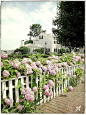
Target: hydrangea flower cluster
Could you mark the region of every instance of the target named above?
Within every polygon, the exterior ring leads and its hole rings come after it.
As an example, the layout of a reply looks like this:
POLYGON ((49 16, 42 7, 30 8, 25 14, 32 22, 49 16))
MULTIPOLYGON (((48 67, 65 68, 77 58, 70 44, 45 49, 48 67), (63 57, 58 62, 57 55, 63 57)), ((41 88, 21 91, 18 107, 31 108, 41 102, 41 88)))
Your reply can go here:
POLYGON ((76 77, 76 75, 73 75, 74 80, 76 77))
POLYGON ((69 91, 73 92, 71 91, 73 91, 73 87, 71 86, 68 87, 69 91))
MULTIPOLYGON (((37 92, 37 87, 33 87, 33 89, 32 91, 30 87, 26 87, 28 88, 23 88, 21 93, 22 93, 24 97, 26 100, 27 101, 34 101, 35 100, 34 93, 35 92, 37 92)), ((17 107, 20 112, 23 108, 23 106, 19 104, 18 105, 17 107)), ((23 99, 19 99, 19 102, 23 102, 23 99)))
POLYGON ((16 59, 14 61, 13 59, 12 65, 13 67, 18 69, 19 68, 20 68, 19 64, 21 63, 16 59))
POLYGON ((54 86, 54 82, 51 80, 48 81, 49 84, 43 86, 44 91, 45 89, 44 94, 47 96, 52 96, 53 94, 52 90, 48 89, 54 86))
POLYGON ((1 58, 5 59, 9 56, 4 52, 2 52, 1 54, 1 58))
POLYGON ((8 77, 10 74, 8 70, 4 70, 2 74, 3 74, 4 77, 8 77))
POLYGON ((11 97, 8 98, 7 99, 6 97, 5 102, 7 105, 11 105, 13 101, 11 97))
POLYGON ((34 92, 37 92, 37 87, 33 87, 33 91, 32 92, 30 87, 26 87, 28 88, 25 88, 22 90, 22 94, 25 95, 25 99, 28 101, 34 101, 34 92))

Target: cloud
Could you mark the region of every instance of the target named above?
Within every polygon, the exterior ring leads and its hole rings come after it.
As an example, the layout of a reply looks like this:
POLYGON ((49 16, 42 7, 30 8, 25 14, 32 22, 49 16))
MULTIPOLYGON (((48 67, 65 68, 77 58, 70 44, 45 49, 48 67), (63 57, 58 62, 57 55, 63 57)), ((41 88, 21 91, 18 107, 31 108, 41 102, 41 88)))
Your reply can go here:
POLYGON ((42 28, 48 32, 49 33, 51 33, 52 25, 52 18, 54 18, 56 14, 56 2, 33 2, 35 3, 31 2, 2 2, 1 13, 1 49, 4 50, 9 50, 13 49, 12 50, 20 46, 22 38, 23 39, 25 39, 23 40, 30 38, 26 35, 28 34, 30 25, 35 24, 33 23, 37 23, 41 24, 42 28))

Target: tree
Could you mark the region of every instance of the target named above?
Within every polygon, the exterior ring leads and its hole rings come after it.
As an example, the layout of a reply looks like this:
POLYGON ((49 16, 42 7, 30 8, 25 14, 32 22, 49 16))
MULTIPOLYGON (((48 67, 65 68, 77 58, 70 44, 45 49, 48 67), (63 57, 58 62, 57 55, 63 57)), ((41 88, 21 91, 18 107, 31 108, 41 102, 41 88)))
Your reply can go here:
POLYGON ((28 40, 24 42, 24 46, 25 45, 30 43, 33 44, 33 40, 28 40))
POLYGON ((59 12, 58 11, 56 18, 55 16, 55 20, 53 20, 53 24, 58 27, 55 29, 56 28, 52 28, 52 30, 58 40, 59 41, 61 45, 69 47, 70 51, 72 51, 70 50, 74 48, 83 47, 85 44, 84 35, 85 25, 84 27, 85 23, 85 2, 83 1, 61 1, 59 4, 58 8, 59 12))
POLYGON ((35 37, 39 35, 41 33, 46 32, 46 30, 42 30, 42 28, 40 24, 32 24, 30 27, 30 29, 29 34, 26 35, 30 36, 30 41, 31 39, 31 37, 35 37))
POLYGON ((14 50, 14 55, 17 51, 18 52, 22 54, 28 54, 29 50, 29 48, 24 46, 21 47, 14 50))

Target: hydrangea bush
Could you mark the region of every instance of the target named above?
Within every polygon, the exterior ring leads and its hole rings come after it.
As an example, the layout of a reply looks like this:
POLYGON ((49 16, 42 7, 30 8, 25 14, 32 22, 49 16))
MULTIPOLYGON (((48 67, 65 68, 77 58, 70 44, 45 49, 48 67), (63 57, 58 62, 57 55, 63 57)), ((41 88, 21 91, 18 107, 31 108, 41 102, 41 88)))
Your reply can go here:
MULTIPOLYGON (((24 88, 23 88, 21 83, 19 82, 17 86, 17 88, 19 88, 21 92, 21 94, 19 98, 19 102, 14 104, 16 105, 15 106, 11 108, 9 108, 9 105, 11 105, 13 101, 11 98, 11 97, 6 98, 2 103, 4 103, 6 104, 6 108, 5 105, 3 109, 2 108, 2 113, 7 112, 7 113, 11 112, 22 113, 32 113, 37 111, 34 109, 37 105, 37 103, 43 98, 39 96, 37 100, 36 99, 36 95, 37 91, 42 92, 42 95, 44 95, 47 97, 49 97, 53 95, 53 91, 51 90, 53 86, 58 87, 65 82, 66 79, 71 76, 71 73, 68 73, 65 79, 65 72, 63 75, 60 69, 63 68, 66 70, 68 67, 69 66, 73 66, 76 64, 84 64, 84 54, 78 54, 74 53, 70 54, 65 54, 65 52, 62 56, 58 56, 52 55, 45 59, 40 57, 40 55, 38 55, 37 59, 33 54, 32 58, 28 58, 18 59, 11 60, 8 58, 7 60, 8 55, 6 53, 2 52, 1 57, 1 80, 5 79, 9 80, 12 78, 14 78, 24 76, 31 76, 33 79, 31 86, 32 87, 24 88), (44 81, 41 81, 40 87, 37 87, 37 85, 35 81, 33 80, 37 77, 36 76, 44 77, 44 81), (7 105, 9 109, 7 111, 7 105), (63 80, 62 82, 62 78, 63 76, 63 80), (43 74, 44 72, 45 74, 45 75, 43 74)), ((85 68, 81 67, 77 69, 74 74, 71 78, 70 80, 71 80, 70 86, 68 86, 65 90, 64 88, 64 92, 71 91, 73 91, 73 87, 76 86, 77 82, 77 79, 81 77, 83 75, 84 69, 85 68)))

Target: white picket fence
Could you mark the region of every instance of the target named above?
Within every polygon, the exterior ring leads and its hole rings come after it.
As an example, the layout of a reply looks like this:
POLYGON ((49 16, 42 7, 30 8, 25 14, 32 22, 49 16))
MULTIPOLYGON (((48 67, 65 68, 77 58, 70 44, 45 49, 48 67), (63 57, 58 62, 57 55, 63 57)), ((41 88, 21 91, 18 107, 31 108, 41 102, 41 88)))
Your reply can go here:
MULTIPOLYGON (((22 83, 24 87, 31 87, 32 79, 32 77, 30 76, 22 76, 17 78, 13 78, 10 80, 1 80, 1 91, 3 95, 2 94, 2 98, 6 98, 8 96, 8 92, 9 94, 12 98, 14 101, 11 105, 12 107, 14 104, 14 103, 19 101, 19 96, 20 94, 19 89, 16 88, 18 84, 18 80, 21 80, 21 84, 22 83)), ((53 98, 54 98, 59 95, 63 93, 63 89, 65 89, 68 85, 69 87, 70 81, 70 77, 74 74, 75 70, 79 67, 84 67, 84 65, 82 64, 78 64, 80 65, 69 66, 66 70, 64 69, 59 69, 62 71, 62 75, 64 73, 66 73, 66 76, 70 71, 71 75, 67 80, 66 78, 65 82, 61 85, 58 86, 60 87, 56 87, 54 86, 51 90, 53 91, 53 95, 50 97, 46 98, 46 96, 41 94, 43 93, 42 92, 38 93, 37 92, 36 100, 37 100, 39 95, 42 96, 42 100, 38 103, 40 104, 45 103, 52 99, 53 98)), ((44 78, 39 77, 41 76, 36 76, 35 80, 37 84, 37 87, 39 87, 41 82, 44 78)), ((78 83, 81 82, 80 78, 79 80, 78 78, 78 83)), ((84 74, 82 77, 83 81, 84 79, 84 74)), ((62 80, 63 82, 63 77, 62 80)))

